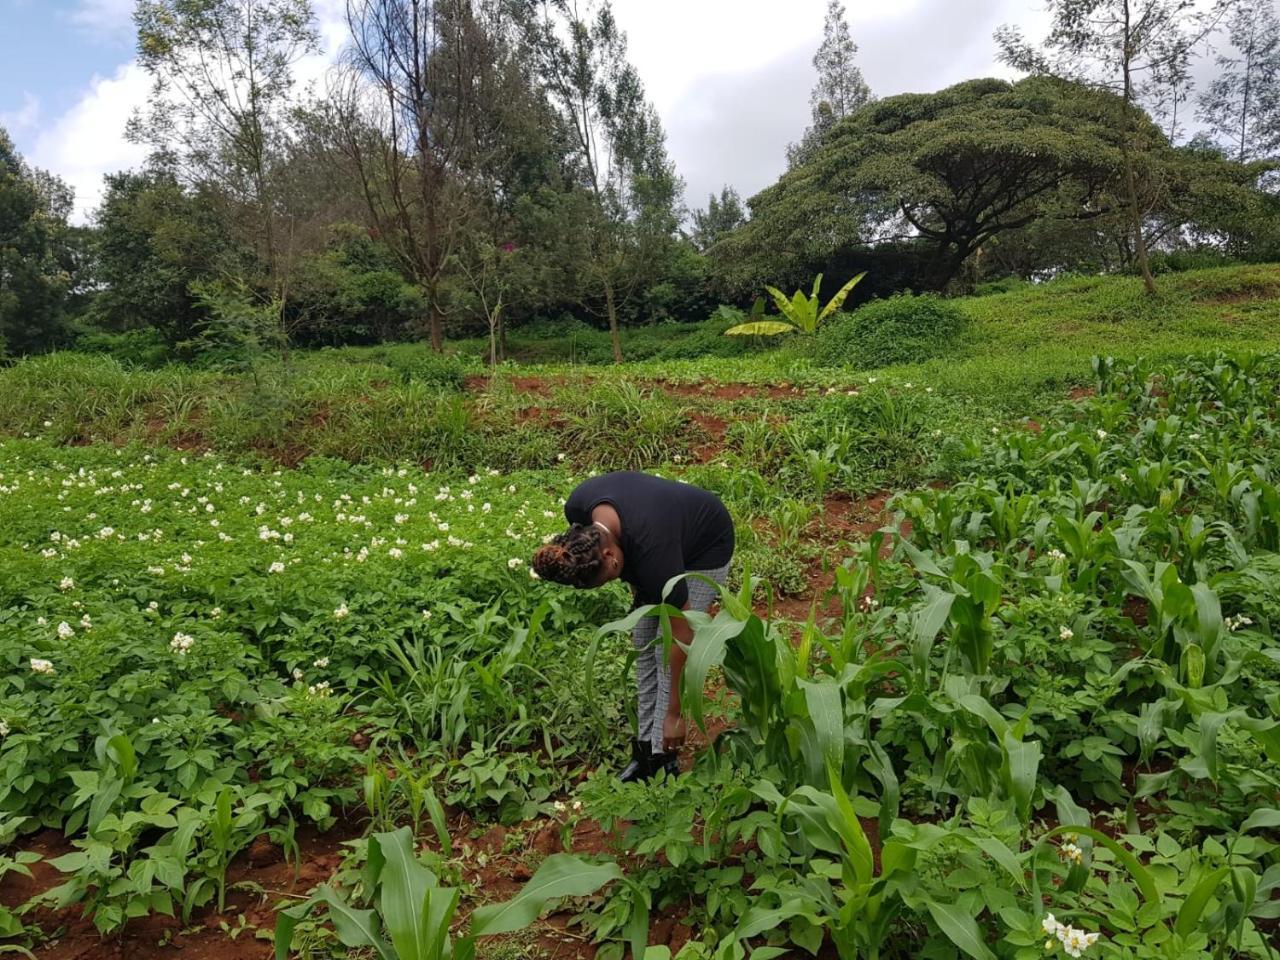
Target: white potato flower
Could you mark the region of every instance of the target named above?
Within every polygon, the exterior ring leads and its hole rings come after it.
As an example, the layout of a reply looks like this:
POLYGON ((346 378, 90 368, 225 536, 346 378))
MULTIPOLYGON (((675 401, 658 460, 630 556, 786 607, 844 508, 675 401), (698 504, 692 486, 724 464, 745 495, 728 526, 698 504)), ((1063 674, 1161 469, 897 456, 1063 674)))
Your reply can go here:
POLYGON ((56 673, 55 668, 50 660, 38 658, 30 658, 30 668, 33 673, 44 675, 52 675, 56 673))

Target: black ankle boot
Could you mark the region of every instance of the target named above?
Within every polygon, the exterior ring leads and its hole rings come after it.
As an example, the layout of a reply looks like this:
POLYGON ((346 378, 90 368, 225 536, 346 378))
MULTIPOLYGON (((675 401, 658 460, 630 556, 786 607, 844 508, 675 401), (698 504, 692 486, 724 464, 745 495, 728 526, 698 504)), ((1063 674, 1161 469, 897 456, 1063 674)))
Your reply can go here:
POLYGON ((619 781, 626 783, 645 781, 651 776, 652 772, 651 766, 653 758, 651 744, 647 741, 633 740, 632 744, 631 761, 619 775, 619 781))
POLYGON ((650 776, 656 775, 660 771, 665 772, 668 777, 676 777, 680 775, 679 756, 678 751, 670 751, 652 755, 651 761, 650 776))

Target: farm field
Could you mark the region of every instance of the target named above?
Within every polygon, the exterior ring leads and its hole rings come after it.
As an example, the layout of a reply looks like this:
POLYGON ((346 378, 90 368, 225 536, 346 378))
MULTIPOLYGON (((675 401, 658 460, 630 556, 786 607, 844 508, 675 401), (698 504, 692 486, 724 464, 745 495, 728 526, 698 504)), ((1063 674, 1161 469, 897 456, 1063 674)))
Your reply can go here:
POLYGON ((231 374, 178 366, 131 370, 110 358, 60 353, 0 369, 0 705, 0 935, 39 957, 623 957, 1043 957, 1273 957, 1280 928, 1280 426, 1280 270, 1266 266, 1180 273, 1151 305, 1135 280, 1082 278, 962 300, 964 337, 922 364, 828 365, 793 347, 678 359, 679 335, 640 330, 628 347, 652 355, 618 367, 566 363, 549 341, 492 373, 463 355, 436 359, 419 346, 321 351, 231 374), (562 498, 592 471, 647 469, 713 489, 733 512, 739 548, 718 612, 697 621, 682 698, 698 725, 676 779, 643 786, 616 783, 629 735, 626 591, 575 592, 532 577, 528 559, 544 537, 563 529, 562 498))

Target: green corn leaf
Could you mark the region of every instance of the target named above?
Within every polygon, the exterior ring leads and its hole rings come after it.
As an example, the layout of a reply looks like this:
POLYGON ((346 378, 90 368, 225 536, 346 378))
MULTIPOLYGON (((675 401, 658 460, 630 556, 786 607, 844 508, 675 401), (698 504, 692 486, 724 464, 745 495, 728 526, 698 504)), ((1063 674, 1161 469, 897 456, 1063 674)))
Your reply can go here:
POLYGON ((123 734, 116 734, 109 739, 107 743, 108 754, 115 760, 120 769, 121 775, 125 783, 131 783, 136 773, 137 767, 137 760, 136 753, 129 738, 123 734))
POLYGON ((1174 926, 1175 931, 1179 936, 1188 937, 1194 932, 1206 907, 1215 894, 1221 889, 1230 872, 1228 868, 1224 867, 1215 871, 1201 881, 1184 900, 1178 912, 1174 926))
POLYGON ((520 892, 512 899, 503 903, 481 906, 472 913, 471 934, 477 936, 511 932, 522 929, 537 919, 550 901, 565 897, 590 895, 608 883, 623 877, 621 869, 614 863, 591 863, 569 854, 555 854, 545 860, 520 892))
POLYGON ((987 946, 971 911, 954 904, 945 904, 929 900, 927 907, 932 918, 942 932, 965 954, 975 960, 996 960, 995 956, 987 946))
POLYGON ((632 912, 625 929, 625 938, 631 947, 633 960, 639 960, 649 955, 648 940, 650 915, 649 890, 637 884, 632 884, 633 898, 632 912))
POLYGON ((445 856, 451 859, 453 855, 453 848, 447 822, 447 817, 442 804, 433 787, 429 784, 424 784, 424 790, 423 801, 437 836, 438 841, 445 856))
MULTIPOLYGON (((401 960, 431 960, 433 946, 439 936, 438 924, 448 905, 448 896, 435 897, 436 877, 416 859, 412 833, 407 826, 394 831, 374 834, 369 846, 377 845, 384 859, 380 877, 380 897, 381 911, 388 934, 401 960)), ((452 913, 450 909, 443 922, 446 934, 452 913)), ((455 909, 458 891, 451 891, 455 909)))
MULTIPOLYGON (((1162 903, 1162 897, 1152 875, 1133 854, 1107 835, 1090 827, 1079 825, 1063 825, 1046 832, 1039 840, 1033 853, 1032 862, 1034 864, 1040 848, 1053 837, 1068 833, 1073 833, 1088 837, 1111 852, 1131 876, 1146 902, 1157 904, 1162 903)), ((1039 898, 1038 887, 1033 890, 1034 897, 1039 898)))
POLYGON ((929 663, 929 656, 939 632, 947 622, 956 595, 929 585, 926 589, 927 601, 913 611, 911 618, 912 634, 912 659, 917 675, 922 682, 926 680, 929 663))
POLYGON ((1016 855, 1004 842, 993 836, 971 836, 971 842, 990 857, 993 861, 1003 869, 1020 889, 1026 890, 1026 877, 1016 855))
POLYGON ((844 739, 844 714, 840 690, 836 683, 830 682, 800 680, 799 685, 803 691, 806 704, 825 766, 835 771, 839 777, 843 771, 844 739))
POLYGON ((1001 746, 1004 753, 1007 780, 1022 823, 1026 824, 1030 819, 1032 800, 1037 781, 1037 774, 1042 752, 1040 743, 1036 741, 1020 741, 1014 738, 1011 733, 1006 733, 1001 739, 1001 746))
POLYGON ((804 899, 790 899, 776 907, 767 907, 753 906, 744 913, 732 934, 736 939, 743 940, 758 936, 763 933, 777 928, 785 921, 797 917, 813 918, 816 923, 818 919, 813 914, 811 904, 804 899))
POLYGON ((682 705, 700 729, 705 729, 705 687, 706 679, 712 668, 723 663, 728 642, 742 634, 750 620, 741 620, 733 616, 729 611, 722 609, 709 622, 697 629, 689 649, 682 677, 681 690, 672 694, 680 696, 682 705))
POLYGON ((834 768, 828 766, 828 774, 831 792, 839 815, 831 825, 839 834, 857 882, 864 885, 870 883, 873 876, 874 862, 870 845, 854 810, 851 802, 834 768))

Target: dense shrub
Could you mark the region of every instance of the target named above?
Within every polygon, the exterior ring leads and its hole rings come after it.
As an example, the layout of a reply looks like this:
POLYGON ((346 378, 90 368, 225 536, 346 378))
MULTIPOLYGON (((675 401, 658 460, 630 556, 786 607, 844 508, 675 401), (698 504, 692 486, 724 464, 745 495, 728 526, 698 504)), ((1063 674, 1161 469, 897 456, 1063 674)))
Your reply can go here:
POLYGON ((97 330, 87 331, 78 336, 74 347, 84 353, 108 354, 124 366, 142 369, 156 369, 169 362, 174 356, 163 333, 157 328, 149 327, 129 330, 119 333, 97 330))
POLYGON ((655 354, 658 359, 694 359, 702 357, 736 357, 763 351, 778 346, 776 339, 757 337, 728 337, 724 335, 729 328, 748 321, 748 316, 741 310, 731 306, 721 305, 714 311, 709 319, 703 323, 686 327, 688 332, 670 341, 655 354))
POLYGON ((468 368, 464 360, 453 354, 437 354, 423 347, 420 351, 409 353, 402 350, 390 350, 383 361, 388 366, 397 371, 405 383, 413 383, 441 389, 461 389, 468 368))
POLYGON ((964 328, 967 318, 957 306, 934 294, 918 296, 903 294, 870 303, 851 314, 841 316, 820 329, 809 348, 813 359, 822 364, 870 368, 927 360, 950 352, 964 328))

